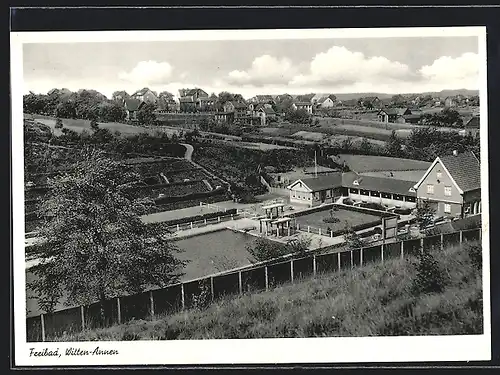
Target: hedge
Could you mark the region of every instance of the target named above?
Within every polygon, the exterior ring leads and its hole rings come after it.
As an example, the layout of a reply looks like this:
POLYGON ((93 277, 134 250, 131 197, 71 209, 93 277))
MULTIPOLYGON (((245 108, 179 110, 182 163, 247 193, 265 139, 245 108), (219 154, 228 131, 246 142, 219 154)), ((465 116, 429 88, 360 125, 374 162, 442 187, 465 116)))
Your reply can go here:
POLYGON ((159 198, 155 200, 156 205, 161 205, 191 199, 200 199, 208 197, 215 195, 224 194, 226 191, 226 189, 222 188, 215 189, 209 192, 205 192, 183 195, 184 196, 171 197, 167 197, 159 198))
POLYGON ((170 226, 171 225, 183 224, 186 223, 199 221, 207 219, 215 218, 221 216, 237 215, 237 210, 235 207, 224 212, 220 211, 216 212, 212 212, 200 215, 198 215, 167 221, 164 223, 170 226))

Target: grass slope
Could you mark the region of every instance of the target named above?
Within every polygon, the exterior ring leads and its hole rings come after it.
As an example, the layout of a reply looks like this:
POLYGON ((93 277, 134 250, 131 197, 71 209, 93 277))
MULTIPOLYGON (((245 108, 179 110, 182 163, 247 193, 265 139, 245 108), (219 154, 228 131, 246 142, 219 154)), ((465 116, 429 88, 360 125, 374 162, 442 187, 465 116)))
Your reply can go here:
POLYGON ((435 256, 447 281, 446 286, 442 293, 414 295, 411 288, 416 272, 416 258, 390 260, 383 264, 369 265, 350 271, 326 274, 317 277, 278 287, 270 291, 225 299, 215 302, 206 309, 193 309, 170 316, 158 317, 153 320, 136 321, 104 329, 87 331, 74 335, 61 337, 56 340, 69 341, 195 339, 225 339, 291 337, 406 335, 440 335, 479 334, 483 332, 482 285, 481 271, 474 267, 474 259, 470 254, 470 245, 448 248, 442 253, 437 250, 435 256))

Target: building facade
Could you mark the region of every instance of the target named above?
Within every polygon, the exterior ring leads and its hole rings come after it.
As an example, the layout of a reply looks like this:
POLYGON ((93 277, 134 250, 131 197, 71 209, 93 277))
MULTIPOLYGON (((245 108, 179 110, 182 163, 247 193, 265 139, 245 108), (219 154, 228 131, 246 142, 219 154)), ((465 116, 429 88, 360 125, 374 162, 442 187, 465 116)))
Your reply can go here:
POLYGON ((428 202, 435 211, 435 215, 455 218, 461 218, 481 213, 481 195, 480 172, 480 165, 479 161, 473 153, 468 151, 463 153, 459 153, 455 151, 453 155, 440 157, 436 158, 422 178, 415 186, 417 193, 418 202, 428 202))

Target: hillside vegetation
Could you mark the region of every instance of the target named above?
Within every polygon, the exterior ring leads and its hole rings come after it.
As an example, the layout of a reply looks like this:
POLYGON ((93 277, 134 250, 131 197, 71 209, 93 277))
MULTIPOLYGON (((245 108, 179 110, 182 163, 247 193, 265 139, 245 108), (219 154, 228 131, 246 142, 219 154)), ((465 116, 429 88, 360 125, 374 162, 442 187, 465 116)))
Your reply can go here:
POLYGON ((196 308, 173 315, 147 320, 134 321, 104 329, 85 331, 74 335, 57 338, 62 341, 200 339, 226 339, 292 337, 403 335, 441 335, 480 334, 483 330, 481 259, 481 246, 478 242, 443 250, 432 250, 434 256, 391 260, 381 264, 371 264, 351 271, 335 272, 277 287, 271 291, 226 298, 215 302, 205 309, 196 308))

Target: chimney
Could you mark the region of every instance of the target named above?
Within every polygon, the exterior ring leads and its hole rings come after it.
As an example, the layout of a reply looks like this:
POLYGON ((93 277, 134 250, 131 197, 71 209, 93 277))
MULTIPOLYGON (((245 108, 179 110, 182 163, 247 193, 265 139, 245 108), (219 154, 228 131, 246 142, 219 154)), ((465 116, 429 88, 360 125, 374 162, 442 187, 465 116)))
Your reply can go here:
POLYGON ((458 151, 457 150, 453 150, 453 154, 454 156, 458 156, 458 151))

